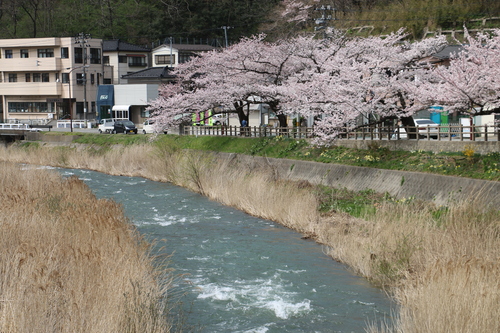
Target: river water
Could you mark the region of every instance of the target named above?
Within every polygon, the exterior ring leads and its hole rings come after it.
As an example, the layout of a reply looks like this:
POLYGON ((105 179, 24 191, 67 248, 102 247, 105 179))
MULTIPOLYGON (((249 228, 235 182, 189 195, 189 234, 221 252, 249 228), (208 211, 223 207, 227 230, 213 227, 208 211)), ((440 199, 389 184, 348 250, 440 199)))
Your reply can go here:
POLYGON ((198 332, 256 332, 364 332, 368 323, 377 323, 388 319, 393 305, 382 291, 370 285, 366 280, 349 273, 346 267, 334 261, 323 253, 323 247, 313 242, 301 239, 301 235, 270 221, 253 217, 171 184, 150 181, 142 178, 114 176, 85 170, 58 169, 65 176, 76 175, 86 182, 99 198, 111 198, 123 204, 126 214, 142 234, 150 240, 167 239, 162 250, 173 254, 170 266, 186 276, 177 284, 177 292, 186 294, 182 299, 183 312, 187 314, 186 327, 196 327, 198 332))

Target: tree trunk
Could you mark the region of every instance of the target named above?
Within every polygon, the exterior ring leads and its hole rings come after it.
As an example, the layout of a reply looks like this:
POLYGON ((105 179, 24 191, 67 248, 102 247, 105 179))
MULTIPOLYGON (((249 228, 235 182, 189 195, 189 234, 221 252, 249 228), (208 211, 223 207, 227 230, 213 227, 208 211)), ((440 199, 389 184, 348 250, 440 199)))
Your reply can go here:
POLYGON ((413 117, 409 116, 411 117, 402 117, 401 120, 403 127, 404 127, 407 134, 408 139, 416 139, 417 137, 417 129, 413 120, 413 117))

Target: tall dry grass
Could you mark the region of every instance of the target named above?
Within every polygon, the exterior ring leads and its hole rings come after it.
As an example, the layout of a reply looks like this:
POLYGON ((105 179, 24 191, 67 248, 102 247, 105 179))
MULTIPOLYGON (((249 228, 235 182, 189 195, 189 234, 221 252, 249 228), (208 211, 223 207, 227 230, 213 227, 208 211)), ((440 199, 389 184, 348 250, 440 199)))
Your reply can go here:
POLYGON ((56 173, 40 169, 21 169, 19 165, 4 162, 0 162, 0 255, 0 331, 12 333, 19 332, 170 332, 170 325, 166 318, 168 277, 155 268, 149 245, 143 242, 124 215, 121 206, 112 201, 96 199, 86 185, 76 178, 63 179, 56 173), (159 283, 160 277, 165 283, 159 283))
POLYGON ((213 155, 201 152, 182 151, 173 147, 145 146, 120 147, 104 152, 97 152, 91 149, 69 149, 61 150, 44 147, 33 149, 0 148, 0 159, 90 169, 116 174, 142 176, 155 180, 172 182, 254 215, 273 220, 303 233, 326 245, 332 257, 347 264, 355 271, 388 290, 400 306, 400 310, 388 327, 370 328, 371 332, 498 332, 500 302, 498 281, 500 249, 499 242, 500 219, 498 210, 482 207, 480 199, 452 203, 445 209, 440 210, 430 205, 411 201, 387 202, 377 207, 377 214, 359 219, 343 214, 320 216, 317 211, 318 203, 311 187, 278 180, 272 169, 258 169, 232 160, 216 159, 213 155))
POLYGON ((361 220, 352 218, 328 225, 322 224, 324 229, 319 232, 321 241, 331 246, 329 252, 334 257, 348 263, 354 269, 378 284, 387 286, 389 291, 400 306, 400 312, 391 324, 382 329, 372 328, 371 332, 403 332, 407 333, 442 332, 500 332, 500 261, 500 214, 498 210, 482 206, 480 202, 472 200, 465 202, 456 202, 441 211, 427 204, 413 202, 402 204, 388 202, 379 207, 376 215, 361 220))

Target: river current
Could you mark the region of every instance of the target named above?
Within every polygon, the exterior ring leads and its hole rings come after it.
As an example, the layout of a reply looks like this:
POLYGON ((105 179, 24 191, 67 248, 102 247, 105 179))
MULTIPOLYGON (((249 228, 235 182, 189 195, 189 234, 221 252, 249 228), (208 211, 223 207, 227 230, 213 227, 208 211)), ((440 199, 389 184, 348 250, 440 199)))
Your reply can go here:
POLYGON ((170 266, 184 276, 176 285, 176 293, 185 294, 182 299, 182 312, 186 314, 186 327, 195 327, 197 332, 265 333, 281 332, 365 332, 368 323, 379 323, 389 318, 393 305, 384 292, 372 286, 364 279, 350 273, 345 266, 336 262, 323 253, 323 247, 313 242, 301 239, 301 235, 270 221, 253 217, 171 184, 155 182, 135 177, 112 176, 87 170, 57 169, 65 176, 75 175, 84 180, 98 198, 111 198, 123 205, 126 214, 139 231, 150 241, 165 239, 160 250, 172 254, 170 266))

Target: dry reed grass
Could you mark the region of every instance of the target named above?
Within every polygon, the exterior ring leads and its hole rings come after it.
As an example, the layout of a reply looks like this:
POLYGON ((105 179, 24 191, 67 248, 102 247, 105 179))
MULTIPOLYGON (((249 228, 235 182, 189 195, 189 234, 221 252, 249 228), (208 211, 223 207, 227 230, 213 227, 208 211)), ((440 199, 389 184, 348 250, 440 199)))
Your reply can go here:
POLYGON ((24 332, 168 332, 170 328, 165 316, 166 310, 165 294, 168 283, 161 285, 157 282, 161 274, 154 267, 149 245, 143 242, 124 215, 121 206, 112 201, 96 199, 86 185, 76 178, 63 179, 55 173, 39 169, 20 169, 19 165, 2 162, 0 176, 0 229, 1 272, 0 279, 0 332, 24 332))
POLYGON ((296 183, 277 181, 272 170, 257 169, 228 160, 218 160, 206 153, 179 150, 174 147, 155 147, 147 145, 114 149, 104 154, 90 154, 88 150, 67 150, 62 153, 43 147, 32 152, 11 148, 0 149, 0 158, 32 163, 84 168, 115 174, 142 176, 155 180, 172 182, 254 215, 273 220, 303 233, 328 246, 329 254, 380 286, 386 286, 400 305, 400 313, 388 327, 371 328, 371 332, 498 332, 498 313, 500 306, 498 279, 500 250, 499 237, 500 223, 498 210, 481 207, 480 201, 455 202, 438 214, 436 208, 417 202, 387 202, 378 207, 376 215, 359 219, 346 215, 319 216, 317 209, 318 204, 310 188, 296 183))

